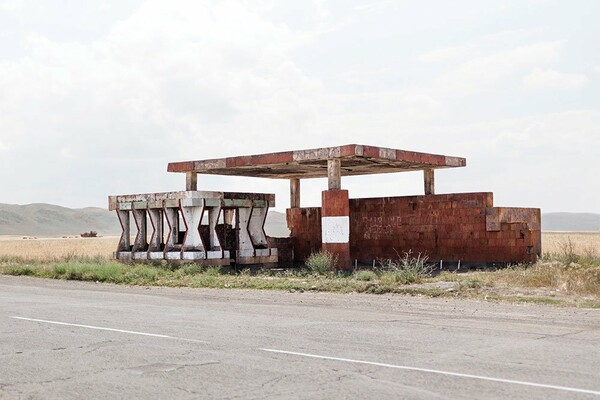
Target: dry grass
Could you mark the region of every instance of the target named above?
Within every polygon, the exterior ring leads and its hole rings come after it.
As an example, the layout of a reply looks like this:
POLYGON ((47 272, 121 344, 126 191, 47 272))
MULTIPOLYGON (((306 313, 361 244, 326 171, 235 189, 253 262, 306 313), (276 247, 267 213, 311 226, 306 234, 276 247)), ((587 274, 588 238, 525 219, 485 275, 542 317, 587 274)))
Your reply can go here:
POLYGON ((89 280, 127 284, 206 287, 273 289, 282 290, 314 290, 321 291, 420 294, 434 296, 454 296, 495 300, 589 307, 600 307, 600 233, 542 233, 544 257, 536 264, 515 266, 495 271, 460 273, 444 273, 437 277, 424 279, 422 284, 404 285, 409 282, 388 279, 389 271, 358 271, 351 275, 321 274, 304 270, 282 272, 265 271, 255 275, 237 271, 216 273, 212 270, 191 266, 173 269, 169 266, 127 265, 109 261, 118 241, 118 237, 88 238, 48 238, 42 239, 0 238, 0 274, 29 275, 49 278, 89 280))
POLYGON ((481 272, 471 272, 463 274, 444 273, 434 279, 438 282, 456 282, 461 296, 482 297, 486 299, 502 299, 522 302, 527 301, 548 304, 590 307, 600 308, 600 233, 543 233, 543 240, 545 244, 542 259, 532 265, 517 265, 493 271, 481 272))
MULTIPOLYGON (((84 256, 97 256, 110 257, 115 249, 118 241, 118 237, 82 238, 46 238, 28 239, 12 236, 0 236, 0 256, 20 257, 41 260, 51 258, 58 258, 73 254, 84 256)), ((577 253, 582 254, 594 248, 600 254, 600 232, 542 232, 542 248, 544 253, 557 253, 561 251, 561 246, 570 238, 577 253)))
POLYGON ((542 249, 544 253, 555 253, 560 252, 563 244, 570 239, 573 243, 577 252, 581 254, 591 249, 596 249, 597 252, 600 252, 600 232, 542 232, 542 249))
POLYGON ((87 256, 92 257, 99 256, 107 258, 111 257, 117 246, 118 237, 79 238, 48 238, 26 239, 14 237, 2 237, 0 240, 0 257, 7 258, 11 258, 18 257, 24 259, 41 261, 48 260, 54 260, 75 255, 76 256, 87 256))
POLYGON ((486 293, 492 292, 499 293, 525 293, 529 289, 536 289, 539 294, 549 294, 553 297, 558 293, 565 295, 587 297, 600 301, 600 264, 590 265, 583 265, 575 263, 566 264, 557 259, 550 261, 541 261, 532 265, 519 265, 502 269, 496 271, 474 272, 460 274, 444 272, 435 281, 457 282, 462 289, 470 289, 475 292, 485 289, 486 293))
POLYGON ((489 274, 486 280, 494 284, 503 284, 509 286, 515 286, 541 288, 547 288, 568 293, 586 296, 600 296, 600 266, 589 266, 573 263, 567 265, 559 261, 549 261, 547 262, 539 262, 529 267, 519 266, 497 271, 489 274))

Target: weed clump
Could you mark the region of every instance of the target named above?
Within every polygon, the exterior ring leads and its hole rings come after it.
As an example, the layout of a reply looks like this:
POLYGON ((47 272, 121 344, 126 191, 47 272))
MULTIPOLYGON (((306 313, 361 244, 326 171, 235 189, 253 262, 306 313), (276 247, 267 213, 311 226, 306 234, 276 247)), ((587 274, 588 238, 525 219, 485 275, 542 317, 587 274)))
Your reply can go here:
POLYGON ((322 275, 335 271, 337 266, 338 260, 337 256, 329 252, 319 251, 321 252, 314 252, 306 259, 305 263, 306 267, 310 272, 322 275))
POLYGON ((378 277, 376 273, 376 272, 369 270, 361 270, 354 272, 354 278, 359 281, 373 281, 377 279, 378 277))
POLYGON ((415 257, 411 251, 404 252, 402 256, 398 255, 398 259, 394 260, 390 259, 380 260, 380 265, 381 281, 388 284, 399 283, 403 284, 420 283, 422 282, 424 278, 431 276, 433 269, 433 267, 427 264, 428 256, 421 253, 418 253, 415 257))
POLYGON ((211 276, 217 276, 222 274, 223 273, 222 268, 221 266, 208 266, 205 272, 206 275, 211 276))

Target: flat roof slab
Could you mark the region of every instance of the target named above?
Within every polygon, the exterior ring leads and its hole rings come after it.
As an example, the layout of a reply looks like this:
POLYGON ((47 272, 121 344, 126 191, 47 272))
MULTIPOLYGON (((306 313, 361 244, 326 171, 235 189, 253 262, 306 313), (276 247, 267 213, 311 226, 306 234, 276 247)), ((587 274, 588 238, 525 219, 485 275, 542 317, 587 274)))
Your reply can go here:
POLYGON ((262 154, 193 161, 173 162, 168 164, 168 172, 184 173, 191 172, 202 174, 228 175, 280 179, 289 179, 322 178, 327 177, 327 159, 340 159, 342 176, 362 175, 431 169, 465 167, 466 162, 465 158, 409 151, 364 145, 351 144, 340 146, 262 154))

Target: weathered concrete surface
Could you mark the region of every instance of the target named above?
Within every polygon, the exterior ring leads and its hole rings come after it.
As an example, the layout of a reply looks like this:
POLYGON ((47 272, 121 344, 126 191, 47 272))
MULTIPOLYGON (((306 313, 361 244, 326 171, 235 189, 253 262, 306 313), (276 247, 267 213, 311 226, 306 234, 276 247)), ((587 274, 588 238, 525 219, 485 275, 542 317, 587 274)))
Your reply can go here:
POLYGON ((170 172, 184 173, 193 172, 204 174, 230 175, 285 179, 328 177, 328 161, 335 160, 340 163, 340 175, 345 176, 422 170, 427 169, 465 167, 467 162, 464 158, 362 145, 350 144, 341 146, 263 154, 204 160, 176 162, 169 163, 167 169, 170 172))
MULTIPOLYGON (((541 253, 540 209, 493 207, 493 193, 461 193, 415 196, 349 199, 350 230, 350 259, 369 264, 374 260, 391 258, 396 259, 405 252, 422 253, 428 255, 431 261, 474 263, 502 263, 535 262, 541 253)), ((320 226, 314 222, 319 209, 288 209, 288 225, 300 246, 295 250, 295 258, 299 263, 317 248, 322 235, 320 226)))
POLYGON ((161 288, 133 288, 0 276, 0 398, 60 399, 141 398, 373 398, 572 399, 600 398, 596 394, 455 376, 378 365, 267 352, 263 348, 459 373, 600 392, 600 347, 600 310, 559 309, 536 306, 515 306, 450 300, 384 296, 161 288), (13 316, 132 331, 139 334, 12 319, 13 316), (169 337, 145 336, 138 333, 161 334, 169 337))
MULTIPOLYGON (((275 205, 274 194, 194 191, 186 191, 109 196, 109 210, 116 210, 122 231, 115 255, 117 259, 125 261, 153 260, 164 259, 173 262, 188 262, 192 261, 206 265, 229 265, 233 255, 236 264, 277 264, 277 249, 269 248, 264 226, 268 208, 275 205), (222 244, 220 237, 226 238, 227 226, 233 224, 232 215, 226 212, 236 210, 235 230, 238 239, 230 247, 225 239, 222 244), (130 242, 131 220, 130 212, 133 217, 136 235, 132 246, 130 242), (220 224, 222 211, 223 215, 224 224, 220 224)), ((187 174, 195 175, 195 171, 187 174)))

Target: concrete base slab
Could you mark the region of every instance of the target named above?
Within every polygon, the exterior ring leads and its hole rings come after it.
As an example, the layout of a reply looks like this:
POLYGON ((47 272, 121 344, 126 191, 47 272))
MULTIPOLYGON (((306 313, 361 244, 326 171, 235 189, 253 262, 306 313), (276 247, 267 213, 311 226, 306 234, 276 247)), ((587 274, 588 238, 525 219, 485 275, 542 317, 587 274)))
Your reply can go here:
POLYGON ((164 258, 164 252, 148 252, 148 259, 151 260, 160 260, 164 258))
POLYGON ((115 258, 121 261, 131 261, 132 259, 132 253, 130 252, 116 252, 115 254, 115 258))
POLYGON ((236 260, 236 264, 240 265, 257 264, 266 264, 277 263, 278 259, 277 255, 274 255, 270 256, 265 256, 243 257, 238 257, 236 260))
POLYGON ((206 252, 185 251, 181 253, 181 259, 186 260, 201 260, 206 259, 206 252))
POLYGON ((178 251, 172 251, 170 252, 165 252, 164 255, 164 259, 169 260, 180 260, 181 258, 181 253, 178 251))

